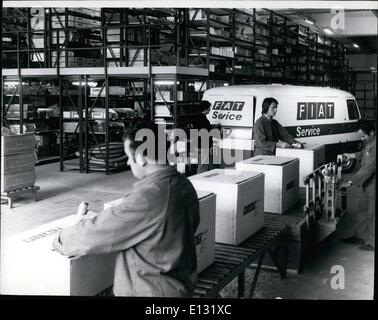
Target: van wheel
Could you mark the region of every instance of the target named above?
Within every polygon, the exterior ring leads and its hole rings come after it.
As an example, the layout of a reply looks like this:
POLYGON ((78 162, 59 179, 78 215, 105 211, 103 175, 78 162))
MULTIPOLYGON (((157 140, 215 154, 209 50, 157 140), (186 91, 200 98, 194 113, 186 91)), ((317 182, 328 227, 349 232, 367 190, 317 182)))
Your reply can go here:
POLYGON ((348 173, 352 172, 355 167, 357 162, 356 159, 350 159, 344 163, 342 167, 342 173, 348 173))

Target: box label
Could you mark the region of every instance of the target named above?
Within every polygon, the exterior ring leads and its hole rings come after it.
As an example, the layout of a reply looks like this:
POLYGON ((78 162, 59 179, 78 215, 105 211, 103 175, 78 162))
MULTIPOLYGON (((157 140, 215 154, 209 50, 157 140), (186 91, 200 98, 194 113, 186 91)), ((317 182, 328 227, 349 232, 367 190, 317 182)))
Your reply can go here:
POLYGON ((22 241, 26 242, 30 242, 46 237, 51 235, 63 229, 60 227, 55 227, 57 228, 53 228, 41 233, 35 235, 24 239, 22 241))
POLYGON ((205 249, 204 245, 205 245, 208 232, 208 229, 207 229, 202 232, 195 235, 194 240, 196 248, 198 245, 200 249, 200 253, 202 253, 205 249))
POLYGON ((256 209, 257 205, 259 201, 260 200, 255 200, 257 201, 254 201, 244 207, 243 212, 243 216, 251 212, 256 209))
POLYGON ((286 185, 286 190, 288 190, 295 187, 295 180, 293 180, 286 185))

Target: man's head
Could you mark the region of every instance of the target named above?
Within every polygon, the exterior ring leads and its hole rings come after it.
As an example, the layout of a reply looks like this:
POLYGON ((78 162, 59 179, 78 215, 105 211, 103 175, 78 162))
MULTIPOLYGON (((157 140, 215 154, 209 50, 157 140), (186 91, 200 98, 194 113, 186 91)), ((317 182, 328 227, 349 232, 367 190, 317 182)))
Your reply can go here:
POLYGON ((267 98, 265 98, 262 104, 262 114, 266 115, 267 117, 272 118, 276 115, 277 110, 278 102, 277 100, 271 97, 267 98))
POLYGON ((359 129, 359 133, 363 134, 362 135, 361 139, 363 140, 367 140, 370 136, 371 137, 375 135, 375 127, 373 122, 361 119, 358 121, 357 128, 359 129))
POLYGON ((124 135, 124 144, 125 152, 128 158, 127 162, 136 178, 141 179, 151 172, 152 165, 153 166, 164 164, 165 166, 167 159, 167 151, 170 145, 162 128, 159 131, 159 126, 149 121, 143 121, 138 123, 132 128, 126 131, 124 135), (159 148, 165 149, 158 152, 159 148), (159 160, 159 156, 165 157, 159 160))
POLYGON ((211 104, 210 102, 206 100, 202 100, 199 105, 199 112, 201 112, 205 114, 208 114, 210 112, 211 104))

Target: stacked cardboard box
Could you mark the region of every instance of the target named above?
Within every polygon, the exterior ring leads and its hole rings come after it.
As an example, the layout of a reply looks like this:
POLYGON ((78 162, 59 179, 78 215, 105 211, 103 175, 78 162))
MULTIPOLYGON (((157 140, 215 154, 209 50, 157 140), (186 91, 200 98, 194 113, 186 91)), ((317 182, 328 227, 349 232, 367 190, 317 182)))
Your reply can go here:
POLYGON ((216 194, 216 205, 217 209, 216 218, 216 242, 238 245, 263 227, 264 215, 264 175, 260 173, 242 171, 238 171, 230 169, 217 169, 193 176, 189 178, 196 189, 212 192, 216 194))
POLYGON ((34 134, 25 134, 21 135, 17 135, 1 136, 1 192, 13 191, 27 187, 33 187, 36 179, 35 168, 35 148, 36 142, 34 134))
POLYGON ((272 213, 282 214, 297 203, 299 192, 299 161, 297 158, 268 156, 257 156, 255 157, 238 162, 235 165, 236 170, 239 170, 264 173, 265 177, 265 193, 264 208, 265 212, 272 213))

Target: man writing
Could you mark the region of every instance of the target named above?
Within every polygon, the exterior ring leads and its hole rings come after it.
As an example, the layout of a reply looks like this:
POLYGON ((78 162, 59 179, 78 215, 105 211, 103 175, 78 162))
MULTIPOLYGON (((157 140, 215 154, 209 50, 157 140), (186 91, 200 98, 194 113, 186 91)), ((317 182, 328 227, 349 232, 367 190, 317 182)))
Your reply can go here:
POLYGON ((111 207, 98 214, 90 214, 73 226, 62 230, 55 240, 53 248, 65 255, 79 257, 81 256, 117 252, 115 270, 113 291, 116 296, 187 297, 192 295, 197 277, 196 255, 194 239, 194 235, 199 223, 199 205, 196 192, 189 180, 174 169, 158 158, 158 147, 166 144, 158 141, 158 128, 155 124, 149 123, 135 128, 127 133, 124 141, 125 151, 128 158, 128 163, 135 177, 139 180, 119 205, 111 207), (145 142, 135 139, 138 129, 151 129, 154 139, 154 152, 142 152, 139 147, 145 142))
POLYGON ((301 143, 295 140, 288 132, 285 128, 283 128, 277 120, 273 119, 277 113, 278 101, 273 98, 265 98, 262 104, 262 115, 255 123, 253 129, 253 137, 255 141, 255 148, 254 155, 275 155, 275 151, 276 147, 283 148, 290 148, 295 142, 299 147, 303 147, 301 143))

